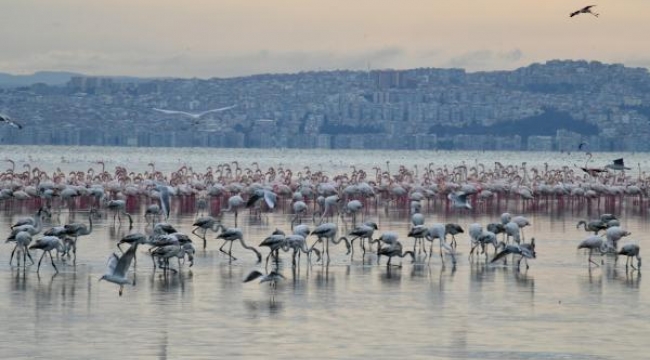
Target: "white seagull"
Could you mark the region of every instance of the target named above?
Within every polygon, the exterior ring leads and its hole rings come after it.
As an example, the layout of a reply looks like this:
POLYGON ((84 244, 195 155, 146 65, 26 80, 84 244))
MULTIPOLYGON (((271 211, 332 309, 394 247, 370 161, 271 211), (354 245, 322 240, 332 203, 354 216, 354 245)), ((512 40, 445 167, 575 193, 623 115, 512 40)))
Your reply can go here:
POLYGON ((23 127, 24 126, 14 121, 12 118, 5 114, 0 113, 0 122, 3 122, 8 124, 19 129, 22 129, 23 127))
POLYGON ((190 117, 194 119, 198 119, 205 115, 209 113, 226 111, 236 107, 238 105, 233 105, 231 106, 213 109, 197 113, 193 113, 182 111, 176 110, 172 110, 153 108, 153 110, 166 114, 171 115, 176 115, 174 114, 182 115, 190 117))
POLYGON ((590 6, 586 6, 579 10, 575 11, 570 14, 570 17, 573 17, 582 13, 587 13, 591 14, 596 17, 600 16, 599 15, 599 14, 592 12, 591 8, 595 7, 597 5, 588 5, 590 6))
POLYGON ((124 285, 131 282, 125 277, 133 259, 134 259, 138 243, 136 242, 120 257, 114 253, 109 257, 107 264, 107 272, 98 280, 105 280, 119 285, 119 295, 122 296, 124 285))

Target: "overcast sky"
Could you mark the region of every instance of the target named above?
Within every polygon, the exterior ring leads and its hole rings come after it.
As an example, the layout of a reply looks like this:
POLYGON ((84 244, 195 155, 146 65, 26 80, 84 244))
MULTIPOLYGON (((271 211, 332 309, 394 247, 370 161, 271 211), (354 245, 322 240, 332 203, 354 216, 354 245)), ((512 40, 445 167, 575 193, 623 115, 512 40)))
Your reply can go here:
POLYGON ((650 0, 292 0, 0 0, 0 72, 23 74, 41 70, 64 70, 96 75, 171 76, 186 77, 227 77, 267 72, 294 72, 306 70, 406 68, 421 67, 461 67, 472 71, 479 70, 510 69, 552 59, 583 59, 623 63, 630 66, 650 67, 650 0), (598 18, 585 13, 569 19, 569 12, 590 4, 597 4, 594 10, 602 15, 598 18))

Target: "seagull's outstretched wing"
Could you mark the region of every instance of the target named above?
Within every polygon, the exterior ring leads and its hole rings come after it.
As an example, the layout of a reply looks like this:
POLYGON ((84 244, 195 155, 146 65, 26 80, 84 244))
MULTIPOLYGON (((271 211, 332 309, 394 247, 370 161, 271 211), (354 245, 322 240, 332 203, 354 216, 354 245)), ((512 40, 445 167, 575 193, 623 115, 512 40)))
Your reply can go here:
POLYGON ((106 274, 109 275, 113 275, 114 273, 119 260, 119 258, 117 254, 113 253, 109 257, 107 261, 107 265, 106 274))
POLYGON ((0 114, 0 122, 4 122, 10 125, 19 129, 22 129, 23 127, 24 126, 19 123, 18 123, 12 119, 8 116, 4 114, 0 114))
POLYGON ((163 184, 157 184, 156 186, 156 190, 159 191, 160 197, 161 209, 164 215, 165 215, 165 219, 169 219, 170 209, 170 194, 169 187, 163 184))
POLYGON ((193 117, 199 117, 195 114, 182 111, 172 110, 163 109, 153 108, 153 110, 166 114, 178 114, 193 117))
POLYGON ((249 282, 263 276, 263 275, 264 274, 257 270, 253 270, 252 272, 248 274, 248 275, 244 280, 243 282, 249 282))
POLYGON ((274 209, 277 199, 277 195, 274 193, 270 191, 264 191, 264 198, 266 203, 270 209, 274 209))
POLYGON ((246 206, 246 208, 249 208, 254 205, 257 201, 263 197, 263 196, 264 195, 257 191, 255 191, 249 198, 247 201, 246 206))
POLYGON ((125 277, 128 270, 135 255, 138 244, 134 243, 119 259, 114 269, 114 276, 125 277))
POLYGON ((173 110, 154 108, 152 109, 154 110, 168 115, 175 114, 187 116, 192 118, 197 119, 209 113, 218 112, 219 112, 231 109, 237 106, 238 105, 231 105, 231 106, 213 109, 205 111, 198 113, 193 113, 182 111, 177 110, 173 110))
POLYGON ((277 272, 274 270, 270 272, 268 276, 272 278, 274 277, 278 277, 284 279, 286 279, 281 273, 277 272))
POLYGON ((206 114, 214 112, 219 112, 229 110, 236 107, 238 105, 232 105, 230 106, 219 108, 209 110, 196 114, 196 115, 200 117, 206 114))

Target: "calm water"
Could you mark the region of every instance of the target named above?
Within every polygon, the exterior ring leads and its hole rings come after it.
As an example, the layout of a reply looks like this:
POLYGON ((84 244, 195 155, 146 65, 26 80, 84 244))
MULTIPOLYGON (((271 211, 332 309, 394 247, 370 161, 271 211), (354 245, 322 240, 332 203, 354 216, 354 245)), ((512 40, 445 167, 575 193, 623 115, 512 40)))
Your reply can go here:
MULTIPOLYGON (((625 272, 624 260, 615 267, 612 258, 605 258, 604 266, 587 268, 587 256, 575 248, 587 233, 574 227, 578 220, 598 216, 583 209, 559 209, 552 204, 543 212, 531 213, 514 202, 510 208, 496 209, 488 214, 447 212, 438 206, 427 213, 427 225, 435 222, 482 223, 496 221, 501 210, 526 215, 533 225, 524 229, 526 238, 536 237, 538 259, 530 261, 530 270, 518 272, 509 266, 486 266, 482 257, 478 263, 468 262, 468 236, 459 236, 459 263, 455 269, 434 257, 429 266, 404 260, 403 268, 386 269, 384 257, 379 267, 373 254, 361 260, 359 248, 352 263, 342 247, 332 247, 332 263, 328 266, 303 262, 297 271, 292 271, 288 254, 283 255, 282 273, 287 277, 274 292, 267 286, 241 280, 256 267, 254 255, 235 244, 232 250, 239 260, 232 263, 217 250, 222 243, 209 236, 207 251, 199 250, 194 268, 184 267, 181 274, 164 277, 159 270, 154 274, 144 246, 140 250, 135 286, 127 286, 121 298, 114 284, 97 281, 104 272, 106 259, 129 229, 112 225, 106 214, 96 221, 92 235, 80 238, 77 267, 57 263, 61 271, 56 277, 49 261, 44 260, 39 278, 33 265, 24 272, 7 264, 12 245, 0 247, 0 311, 4 325, 0 333, 0 346, 4 358, 64 358, 68 359, 133 358, 302 358, 551 359, 642 359, 650 357, 649 333, 650 297, 640 272, 625 272)), ((0 157, 10 156, 19 168, 25 160, 45 168, 66 167, 84 170, 96 160, 106 160, 108 170, 137 154, 139 161, 126 168, 142 172, 150 160, 171 169, 184 162, 198 169, 224 161, 239 160, 242 165, 258 160, 263 165, 301 166, 320 163, 327 169, 348 168, 350 164, 370 167, 377 164, 443 164, 441 153, 409 152, 349 152, 218 150, 179 151, 165 157, 156 149, 56 148, 5 148, 0 148, 0 157)), ((444 153, 449 164, 477 160, 492 164, 495 154, 505 163, 538 163, 563 161, 558 154, 526 153, 444 153)), ((279 209, 258 221, 245 215, 238 220, 249 244, 256 245, 276 227, 289 231, 289 216, 279 209)), ((624 204, 616 213, 633 236, 620 242, 639 242, 643 251, 650 225, 633 204, 624 204)), ((387 214, 370 208, 366 218, 378 221, 380 231, 397 231, 407 250, 413 241, 405 237, 409 227, 408 214, 393 212, 387 214)), ((16 203, 2 206, 0 236, 8 235, 10 222, 32 213, 32 208, 16 203)), ((175 213, 169 221, 188 234, 196 215, 175 213)), ((54 224, 87 220, 86 215, 64 213, 51 219, 54 224)), ((647 156, 623 154, 631 164, 647 164, 647 156)), ((136 217, 134 231, 145 231, 143 208, 136 217)), ((617 155, 597 154, 604 164, 617 155)), ((233 226, 233 216, 225 215, 224 224, 233 226)), ((579 156, 563 154, 567 162, 579 156)))

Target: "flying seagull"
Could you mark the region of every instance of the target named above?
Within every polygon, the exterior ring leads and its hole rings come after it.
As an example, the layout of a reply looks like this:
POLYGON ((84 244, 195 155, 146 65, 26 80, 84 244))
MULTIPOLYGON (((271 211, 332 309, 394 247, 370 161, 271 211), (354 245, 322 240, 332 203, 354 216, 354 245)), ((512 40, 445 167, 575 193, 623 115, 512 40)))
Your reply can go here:
POLYGON ((585 6, 585 7, 579 10, 575 11, 570 14, 570 17, 573 17, 582 13, 587 13, 591 14, 596 17, 600 16, 599 15, 599 14, 592 12, 591 8, 597 6, 595 5, 588 5, 590 6, 585 6))
POLYGON ((122 296, 124 285, 131 282, 127 278, 127 273, 133 259, 134 259, 138 244, 139 243, 135 243, 119 258, 114 252, 109 258, 107 264, 107 272, 98 280, 105 280, 116 284, 120 286, 119 291, 119 296, 122 296))
POLYGON ((16 122, 11 118, 7 115, 0 113, 0 122, 3 122, 8 124, 19 129, 22 129, 23 127, 24 126, 16 122))
POLYGON ((166 114, 172 115, 175 114, 187 116, 194 119, 198 119, 205 115, 209 113, 225 111, 236 107, 238 105, 233 105, 231 106, 213 109, 197 113, 193 113, 182 111, 153 108, 153 110, 166 114))

